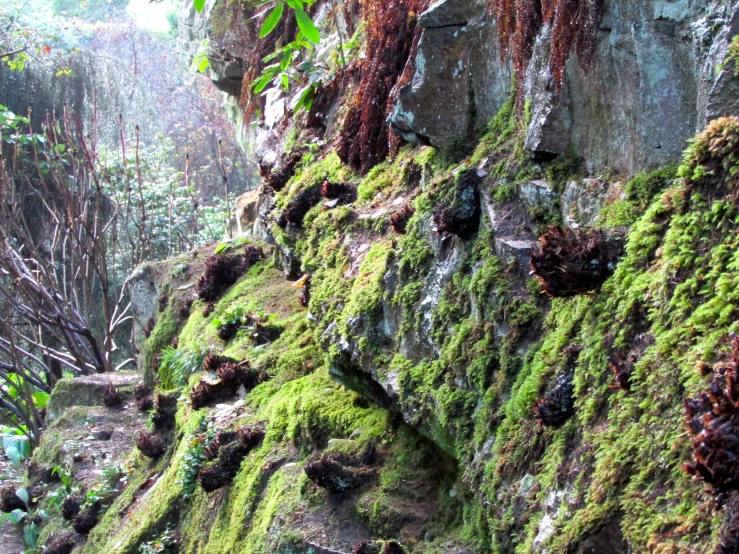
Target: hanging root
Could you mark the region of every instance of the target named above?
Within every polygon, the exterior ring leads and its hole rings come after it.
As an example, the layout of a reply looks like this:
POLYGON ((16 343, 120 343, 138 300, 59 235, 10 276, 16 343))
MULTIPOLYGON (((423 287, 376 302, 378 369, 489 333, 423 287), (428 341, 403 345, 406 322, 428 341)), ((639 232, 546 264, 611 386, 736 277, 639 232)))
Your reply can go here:
POLYGON ((166 439, 160 435, 153 433, 148 433, 141 431, 139 431, 134 438, 137 447, 142 454, 147 457, 153 459, 160 457, 166 450, 167 446, 166 439))
POLYGON ((356 90, 343 125, 337 150, 342 162, 365 174, 390 154, 392 138, 387 121, 397 88, 410 80, 410 75, 404 75, 409 59, 420 34, 417 28, 417 14, 422 13, 429 4, 429 0, 396 0, 388 2, 371 2, 366 0, 361 3, 366 37, 366 55, 345 71, 353 73, 356 83, 356 90))
POLYGON ((563 83, 567 61, 574 46, 580 67, 587 74, 595 54, 598 29, 603 14, 604 0, 543 0, 535 2, 528 0, 488 0, 488 7, 496 19, 502 62, 507 54, 511 54, 517 83, 522 83, 531 58, 536 37, 544 24, 552 25, 552 31, 549 67, 554 78, 556 90, 559 91, 563 83))
POLYGON ((545 293, 552 297, 563 298, 589 293, 600 288, 613 272, 624 250, 624 235, 623 231, 608 232, 596 229, 580 230, 564 230, 552 225, 541 238, 539 250, 531 255, 532 273, 538 277, 545 293))
POLYGON ((733 337, 731 357, 715 365, 712 379, 708 390, 702 393, 697 397, 686 401, 684 407, 688 422, 687 426, 692 439, 694 461, 685 466, 686 471, 697 478, 701 478, 718 492, 735 491, 739 490, 739 425, 739 337, 733 337))
POLYGON ((200 278, 197 284, 196 290, 198 298, 210 303, 214 302, 243 275, 254 265, 265 258, 261 247, 247 246, 243 255, 234 256, 212 255, 206 261, 206 268, 204 273, 200 278))

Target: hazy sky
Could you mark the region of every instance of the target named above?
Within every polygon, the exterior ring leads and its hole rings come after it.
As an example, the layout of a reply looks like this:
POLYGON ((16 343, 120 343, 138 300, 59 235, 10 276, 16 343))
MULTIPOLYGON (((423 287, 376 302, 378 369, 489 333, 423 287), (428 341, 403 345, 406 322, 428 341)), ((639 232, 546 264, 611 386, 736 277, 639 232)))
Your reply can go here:
POLYGON ((140 26, 153 31, 158 31, 165 32, 169 29, 169 25, 166 19, 166 13, 177 9, 174 3, 170 0, 166 0, 160 3, 150 3, 149 0, 130 0, 129 4, 126 11, 136 22, 140 26))

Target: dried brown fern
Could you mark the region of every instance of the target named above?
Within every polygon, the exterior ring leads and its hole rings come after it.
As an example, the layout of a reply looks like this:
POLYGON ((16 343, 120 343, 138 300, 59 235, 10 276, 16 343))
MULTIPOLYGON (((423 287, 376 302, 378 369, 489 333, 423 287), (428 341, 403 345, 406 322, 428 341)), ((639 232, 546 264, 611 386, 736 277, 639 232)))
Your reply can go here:
POLYGON ((354 98, 343 125, 338 146, 338 153, 343 162, 364 173, 385 159, 391 151, 390 133, 387 118, 397 84, 410 81, 410 75, 403 76, 414 45, 417 41, 417 14, 425 10, 430 0, 393 0, 382 2, 363 0, 361 4, 363 21, 367 37, 364 57, 355 62, 357 66, 351 69, 356 77, 356 88, 354 98))
POLYGON ((522 83, 533 52, 533 44, 542 26, 550 24, 552 28, 549 64, 558 91, 563 83, 567 62, 574 48, 581 68, 586 74, 591 64, 595 51, 598 27, 602 18, 604 0, 489 0, 488 9, 495 17, 501 51, 501 63, 505 60, 507 53, 511 55, 517 83, 522 83))

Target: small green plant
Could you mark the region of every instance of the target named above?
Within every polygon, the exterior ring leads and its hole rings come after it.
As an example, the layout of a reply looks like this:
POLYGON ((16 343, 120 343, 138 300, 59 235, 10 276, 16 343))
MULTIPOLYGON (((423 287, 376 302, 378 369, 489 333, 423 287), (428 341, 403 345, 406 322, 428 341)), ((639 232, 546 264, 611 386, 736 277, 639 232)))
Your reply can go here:
POLYGON ((195 55, 191 67, 193 69, 200 73, 204 73, 206 69, 210 67, 210 61, 207 55, 208 49, 208 41, 209 40, 205 39, 195 55))
POLYGON ((216 255, 224 254, 235 248, 251 243, 252 241, 247 238, 244 237, 220 243, 214 250, 213 253, 216 255))
POLYGON ((176 552, 179 541, 179 536, 177 531, 173 524, 169 524, 161 536, 151 541, 142 544, 139 549, 139 554, 167 554, 176 552))
POLYGON ((723 63, 719 64, 717 68, 719 71, 723 71, 726 67, 732 63, 734 64, 733 71, 735 76, 739 76, 739 53, 739 35, 734 36, 731 42, 728 47, 727 54, 725 58, 723 63))
POLYGON ((68 467, 56 465, 51 472, 60 479, 61 485, 51 492, 47 494, 46 508, 50 510, 54 510, 58 512, 66 499, 74 495, 77 488, 72 471, 68 467))
POLYGON ((178 477, 177 482, 182 485, 182 495, 185 500, 189 500, 192 496, 196 488, 198 475, 202 466, 206 460, 205 447, 215 436, 215 431, 211 429, 208 420, 202 416, 197 428, 193 433, 186 438, 187 449, 184 454, 178 473, 178 477))
POLYGON ((167 347, 163 352, 160 360, 158 374, 161 388, 164 390, 169 390, 186 385, 191 375, 200 369, 207 353, 205 350, 186 348, 179 348, 167 347))
POLYGON ((0 515, 0 527, 7 521, 15 525, 22 525, 24 541, 31 551, 35 551, 38 547, 38 538, 40 533, 39 524, 48 517, 44 510, 32 510, 31 501, 28 491, 24 488, 20 488, 15 491, 15 495, 25 504, 26 510, 18 508, 9 513, 0 515))

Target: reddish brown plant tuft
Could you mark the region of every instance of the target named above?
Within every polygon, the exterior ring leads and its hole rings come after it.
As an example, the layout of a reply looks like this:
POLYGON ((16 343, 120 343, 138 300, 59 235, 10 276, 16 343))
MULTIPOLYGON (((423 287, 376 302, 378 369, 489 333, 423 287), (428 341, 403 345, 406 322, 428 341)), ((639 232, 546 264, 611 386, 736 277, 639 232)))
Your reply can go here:
POLYGON ((688 473, 701 478, 718 492, 739 491, 739 465, 736 461, 739 457, 739 337, 732 337, 732 352, 729 358, 716 364, 709 388, 697 397, 686 401, 684 405, 688 423, 688 429, 692 437, 693 455, 693 462, 685 466, 688 473))
POLYGON ((103 390, 103 403, 106 407, 111 408, 115 408, 119 407, 122 403, 122 399, 118 391, 115 386, 111 385, 106 385, 103 390))
POLYGON ((574 47, 581 68, 586 74, 590 67, 595 52, 598 29, 603 13, 604 0, 488 0, 488 9, 495 15, 501 52, 501 63, 505 60, 506 54, 510 53, 518 85, 524 82, 525 73, 533 53, 533 46, 537 35, 544 24, 552 25, 549 65, 557 90, 562 87, 567 62, 574 47))
POLYGON ((153 433, 149 433, 141 431, 135 435, 134 439, 137 447, 142 454, 147 457, 152 459, 160 457, 166 450, 167 446, 166 439, 160 435, 153 433))
POLYGON ((247 246, 244 254, 235 256, 213 255, 206 260, 206 268, 204 273, 200 278, 197 284, 196 290, 199 298, 210 303, 215 302, 230 287, 255 264, 264 259, 264 253, 260 247, 247 246))
POLYGON ((402 235, 406 233, 409 220, 411 219, 415 212, 412 206, 408 202, 400 209, 392 214, 390 220, 390 225, 395 232, 402 235))
POLYGON ((532 273, 539 278, 544 292, 553 297, 562 298, 584 294, 599 289, 615 269, 616 265, 624 250, 624 234, 620 231, 608 232, 596 229, 563 230, 552 225, 540 239, 539 250, 531 255, 532 273))
POLYGON ((330 454, 326 454, 316 461, 307 465, 304 470, 309 479, 319 487, 323 488, 332 493, 337 494, 345 493, 360 487, 374 477, 374 472, 364 468, 359 468, 347 467, 340 456, 330 454))
POLYGON ((71 532, 64 532, 62 533, 52 535, 47 543, 43 552, 46 554, 70 554, 75 546, 74 534, 71 532))
POLYGON ((338 146, 338 154, 342 161, 364 174, 387 157, 391 148, 391 137, 387 120, 397 85, 410 81, 409 76, 401 79, 420 31, 417 27, 417 15, 424 11, 430 0, 391 0, 380 2, 363 0, 361 4, 363 21, 367 37, 365 55, 356 62, 357 66, 346 70, 354 72, 356 90, 342 129, 338 146))

